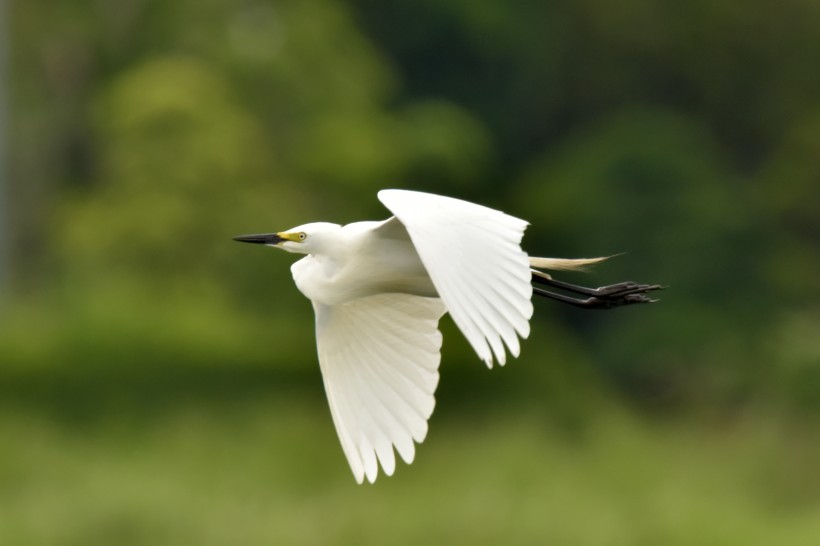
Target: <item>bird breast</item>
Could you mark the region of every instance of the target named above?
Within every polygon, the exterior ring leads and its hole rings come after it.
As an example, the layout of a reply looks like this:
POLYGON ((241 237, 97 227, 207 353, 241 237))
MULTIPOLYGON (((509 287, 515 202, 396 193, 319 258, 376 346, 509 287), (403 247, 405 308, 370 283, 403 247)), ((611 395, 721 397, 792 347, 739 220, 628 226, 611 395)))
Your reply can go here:
POLYGON ((291 270, 298 289, 310 300, 327 305, 337 305, 360 298, 383 293, 402 293, 437 298, 437 292, 415 249, 410 241, 379 239, 357 248, 350 248, 346 254, 334 257, 309 255, 293 264, 291 270))

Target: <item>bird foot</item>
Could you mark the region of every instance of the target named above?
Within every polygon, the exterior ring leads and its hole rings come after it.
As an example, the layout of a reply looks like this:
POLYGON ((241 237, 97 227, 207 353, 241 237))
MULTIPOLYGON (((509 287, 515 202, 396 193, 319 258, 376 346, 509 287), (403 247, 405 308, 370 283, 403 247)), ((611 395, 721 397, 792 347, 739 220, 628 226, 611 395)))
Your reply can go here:
POLYGON ((660 300, 648 297, 647 293, 666 288, 665 286, 658 285, 640 284, 629 281, 600 287, 592 291, 594 295, 585 301, 586 306, 593 308, 603 308, 607 309, 627 305, 643 303, 654 303, 660 300))
POLYGON ((653 303, 659 300, 650 298, 648 293, 666 288, 660 285, 640 284, 629 281, 595 288, 590 288, 567 283, 541 274, 534 270, 532 279, 534 293, 580 307, 596 309, 607 309, 641 303, 653 303), (584 299, 572 297, 547 290, 535 285, 545 285, 572 293, 588 297, 584 299))

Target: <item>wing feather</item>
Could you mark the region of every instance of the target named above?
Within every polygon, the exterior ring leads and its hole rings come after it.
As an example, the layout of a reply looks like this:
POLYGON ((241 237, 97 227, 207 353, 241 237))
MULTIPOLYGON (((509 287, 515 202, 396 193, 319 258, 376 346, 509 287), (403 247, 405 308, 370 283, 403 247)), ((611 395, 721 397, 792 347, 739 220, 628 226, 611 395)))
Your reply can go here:
POLYGON ((441 340, 437 322, 447 310, 440 299, 400 294, 380 294, 333 306, 314 303, 317 329, 317 345, 321 370, 334 424, 354 476, 360 484, 366 477, 371 483, 376 479, 379 465, 388 476, 396 470, 394 448, 405 462, 412 462, 415 452, 414 441, 421 442, 427 434, 427 422, 434 408, 434 392, 437 387, 441 340))
POLYGON ((480 358, 491 368, 494 358, 503 366, 506 359, 505 346, 516 357, 520 350, 519 337, 526 338, 529 333, 529 323, 533 310, 530 266, 528 256, 519 246, 527 223, 499 211, 464 201, 425 193, 401 190, 382 190, 377 196, 404 226, 440 296, 457 325, 480 358))
MULTIPOLYGON (((379 335, 385 332, 375 332, 371 330, 364 330, 360 333, 369 341, 364 347, 373 357, 367 363, 386 361, 399 362, 407 357, 403 352, 406 344, 406 338, 400 338, 394 335, 379 335), (378 348, 378 352, 373 351, 378 348)), ((437 368, 432 370, 423 365, 387 368, 385 373, 394 373, 402 376, 421 393, 425 393, 435 389, 438 383, 438 373, 437 368)), ((402 328, 413 329, 412 325, 396 324, 402 328)), ((427 352, 422 350, 417 352, 427 352)))

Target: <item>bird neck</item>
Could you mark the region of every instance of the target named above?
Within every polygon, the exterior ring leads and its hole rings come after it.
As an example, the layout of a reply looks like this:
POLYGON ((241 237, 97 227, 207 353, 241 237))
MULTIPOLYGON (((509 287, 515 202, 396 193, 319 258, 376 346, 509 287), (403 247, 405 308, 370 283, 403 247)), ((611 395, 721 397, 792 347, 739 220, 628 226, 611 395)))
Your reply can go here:
POLYGON ((340 230, 329 230, 315 233, 310 236, 310 246, 308 254, 321 262, 333 262, 344 261, 349 249, 340 230))

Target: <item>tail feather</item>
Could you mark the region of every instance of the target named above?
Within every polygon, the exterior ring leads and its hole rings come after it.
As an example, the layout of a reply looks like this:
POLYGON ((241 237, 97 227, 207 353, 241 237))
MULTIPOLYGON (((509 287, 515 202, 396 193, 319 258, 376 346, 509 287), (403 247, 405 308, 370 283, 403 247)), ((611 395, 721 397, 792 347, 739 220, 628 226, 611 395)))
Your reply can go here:
POLYGON ((529 262, 531 267, 540 269, 559 270, 569 271, 570 270, 577 270, 582 271, 588 266, 596 264, 612 257, 611 255, 606 257, 574 259, 529 257, 529 262))

